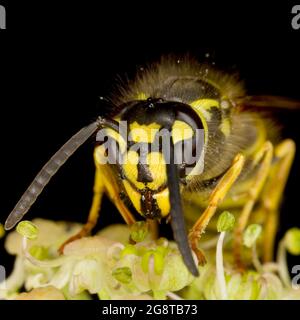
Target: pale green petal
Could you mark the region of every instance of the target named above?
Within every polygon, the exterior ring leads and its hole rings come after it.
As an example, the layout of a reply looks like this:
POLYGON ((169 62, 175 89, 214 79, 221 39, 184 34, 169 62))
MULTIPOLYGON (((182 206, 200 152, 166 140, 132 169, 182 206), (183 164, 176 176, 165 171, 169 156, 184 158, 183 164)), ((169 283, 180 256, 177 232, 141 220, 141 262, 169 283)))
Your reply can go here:
POLYGON ((77 262, 74 267, 69 284, 69 288, 71 295, 75 295, 80 293, 86 290, 90 292, 91 294, 95 294, 101 290, 105 283, 105 277, 103 276, 104 272, 102 264, 95 260, 91 259, 84 259, 84 260, 77 262))
POLYGON ((125 244, 129 242, 130 234, 130 230, 127 225, 121 224, 115 224, 107 227, 98 232, 97 235, 98 235, 104 238, 111 240, 115 242, 119 242, 125 244))
MULTIPOLYGON (((7 237, 5 245, 9 253, 17 255, 13 271, 6 281, 6 290, 0 290, 0 297, 8 299, 16 298, 19 289, 24 286, 27 291, 32 290, 29 294, 23 293, 19 298, 35 298, 51 296, 51 292, 67 299, 91 299, 91 294, 97 294, 102 299, 164 299, 169 298, 216 299, 220 297, 219 287, 216 280, 215 257, 215 243, 205 250, 208 263, 203 267, 199 267, 200 277, 194 278, 187 269, 175 242, 166 239, 150 240, 148 235, 143 242, 143 235, 137 231, 136 240, 141 241, 134 244, 129 244, 130 229, 123 225, 110 226, 104 229, 95 236, 79 239, 65 246, 64 254, 59 258, 57 250, 62 243, 81 228, 80 224, 57 223, 36 218, 33 222, 38 228, 38 237, 34 240, 27 240, 28 245, 25 253, 26 261, 22 253, 22 237, 15 232, 11 232, 7 237)), ((280 265, 276 262, 262 266, 261 271, 252 271, 252 265, 241 274, 235 269, 230 240, 224 247, 224 270, 228 299, 250 300, 257 299, 300 299, 300 295, 292 289, 287 289, 277 275, 280 265)), ((257 232, 254 237, 250 237, 251 246, 257 239, 257 232)), ((293 235, 292 244, 298 243, 298 238, 293 235)), ((228 232, 228 239, 232 239, 232 234, 229 227, 228 232)), ((260 242, 256 243, 259 253, 260 242)))

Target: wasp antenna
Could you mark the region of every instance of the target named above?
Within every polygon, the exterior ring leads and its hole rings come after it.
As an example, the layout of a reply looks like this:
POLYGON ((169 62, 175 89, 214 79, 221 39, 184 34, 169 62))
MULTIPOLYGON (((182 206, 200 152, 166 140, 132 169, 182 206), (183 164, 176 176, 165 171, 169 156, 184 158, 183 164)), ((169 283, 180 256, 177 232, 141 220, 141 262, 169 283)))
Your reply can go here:
POLYGON ((111 118, 103 117, 98 117, 98 118, 97 122, 99 127, 107 127, 118 132, 119 130, 119 122, 111 118))
POLYGON ((5 223, 5 229, 8 230, 12 229, 23 217, 28 211, 32 205, 36 200, 44 188, 59 169, 78 148, 102 125, 103 119, 99 118, 98 120, 83 128, 68 140, 51 158, 41 170, 30 185, 8 217, 5 223))
POLYGON ((170 157, 169 155, 170 162, 167 166, 167 174, 169 194, 169 198, 171 210, 171 224, 173 232, 174 238, 177 244, 186 266, 193 275, 197 277, 199 276, 199 272, 192 255, 191 249, 189 245, 182 207, 179 186, 179 177, 178 170, 177 166, 174 161, 174 145, 172 139, 170 139, 170 157))

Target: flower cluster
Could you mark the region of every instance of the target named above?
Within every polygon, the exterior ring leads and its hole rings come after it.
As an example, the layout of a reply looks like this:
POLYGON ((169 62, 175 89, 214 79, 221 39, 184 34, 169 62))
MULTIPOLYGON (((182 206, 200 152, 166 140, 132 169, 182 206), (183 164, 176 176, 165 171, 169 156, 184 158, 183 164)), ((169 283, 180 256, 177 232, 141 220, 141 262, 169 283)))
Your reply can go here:
POLYGON ((138 222, 130 228, 124 225, 112 225, 104 229, 94 236, 82 238, 66 245, 63 254, 58 254, 58 247, 72 235, 78 232, 82 226, 76 223, 56 222, 40 219, 21 222, 15 231, 7 236, 5 246, 8 253, 16 256, 13 271, 0 288, 0 298, 9 299, 90 299, 97 296, 101 299, 300 299, 300 288, 292 287, 286 260, 287 252, 296 255, 300 255, 300 230, 296 228, 289 230, 279 245, 277 262, 261 264, 255 245, 262 231, 260 225, 250 225, 244 233, 244 242, 245 250, 249 250, 252 263, 242 272, 234 267, 230 251, 225 248, 230 245, 230 239, 235 218, 227 211, 220 216, 217 226, 219 236, 203 244, 208 262, 204 267, 199 267, 200 276, 196 278, 191 275, 184 264, 176 244, 164 238, 153 240, 145 222, 138 222))

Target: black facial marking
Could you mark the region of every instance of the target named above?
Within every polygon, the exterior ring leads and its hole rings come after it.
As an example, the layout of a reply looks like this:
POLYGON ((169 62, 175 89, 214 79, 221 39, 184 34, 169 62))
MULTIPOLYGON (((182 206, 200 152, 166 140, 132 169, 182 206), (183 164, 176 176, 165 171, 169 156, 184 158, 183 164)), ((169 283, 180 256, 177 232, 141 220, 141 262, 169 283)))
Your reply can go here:
POLYGON ((148 182, 153 182, 153 178, 149 169, 148 165, 139 162, 137 166, 138 171, 138 175, 137 180, 139 182, 147 183, 148 182))
POLYGON ((185 122, 190 125, 194 129, 203 129, 203 125, 196 112, 188 105, 180 102, 172 101, 165 101, 161 99, 153 99, 149 98, 148 100, 136 101, 129 104, 124 108, 120 115, 122 120, 131 123, 136 122, 141 125, 148 125, 152 123, 156 123, 162 125, 160 126, 166 129, 170 129, 175 121, 176 120, 180 120, 185 122))
POLYGON ((158 206, 156 199, 153 198, 153 192, 151 189, 147 188, 145 188, 145 189, 141 191, 141 211, 145 218, 150 219, 160 219, 161 217, 161 211, 159 207, 158 206))
MULTIPOLYGON (((180 102, 172 101, 168 101, 161 99, 148 98, 147 100, 134 101, 126 105, 120 115, 122 121, 126 121, 130 124, 136 122, 140 125, 148 125, 155 123, 161 125, 161 129, 157 132, 152 143, 136 143, 132 141, 128 141, 128 147, 138 152, 141 159, 147 155, 150 150, 158 152, 162 151, 163 135, 165 138, 165 134, 162 131, 162 129, 167 130, 171 135, 172 126, 176 120, 181 121, 189 125, 195 133, 197 129, 204 129, 201 119, 191 106, 180 102)), ((192 151, 189 159, 185 159, 187 163, 182 163, 179 169, 180 178, 184 179, 186 175, 186 168, 192 169, 196 164, 200 156, 194 161, 191 157, 195 157, 196 149, 201 142, 197 140, 202 138, 198 135, 194 134, 192 138, 176 143, 175 148, 178 154, 184 154, 178 149, 187 148, 192 151)), ((153 181, 147 166, 138 164, 138 181, 147 183, 153 181)), ((218 110, 214 110, 211 112, 215 115, 218 110)), ((140 162, 144 163, 146 162, 141 160, 140 162)))

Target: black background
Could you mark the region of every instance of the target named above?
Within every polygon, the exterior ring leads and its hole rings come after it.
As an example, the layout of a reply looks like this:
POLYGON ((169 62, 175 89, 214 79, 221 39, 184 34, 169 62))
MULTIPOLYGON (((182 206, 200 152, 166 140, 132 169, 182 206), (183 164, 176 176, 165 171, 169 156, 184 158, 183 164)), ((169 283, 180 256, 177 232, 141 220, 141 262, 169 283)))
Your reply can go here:
MULTIPOLYGON (((250 94, 270 94, 281 95, 300 99, 300 32, 291 28, 291 9, 294 3, 283 1, 279 4, 269 3, 228 4, 222 6, 216 2, 210 5, 200 0, 196 5, 187 1, 166 5, 142 2, 135 5, 114 3, 110 5, 67 4, 43 2, 38 4, 26 3, 14 5, 0 1, 7 9, 7 30, 0 30, 0 87, 1 191, 0 221, 4 223, 6 217, 41 167, 70 136, 103 112, 104 106, 99 103, 99 97, 109 93, 117 75, 132 77, 137 67, 158 59, 163 54, 182 54, 189 53, 202 60, 208 51, 216 65, 229 71, 239 70, 250 94)), ((89 141, 70 159, 53 179, 37 202, 28 213, 27 218, 41 217, 55 219, 85 221, 91 201, 94 168, 92 158, 93 142, 89 141)), ((300 226, 299 193, 299 156, 298 152, 284 197, 279 235, 283 235, 284 231, 293 226, 300 226)), ((292 138, 300 143, 299 126, 300 112, 288 113, 277 113, 283 122, 283 136, 292 138)), ((98 228, 111 222, 122 221, 111 204, 105 201, 98 228)), ((10 265, 13 260, 1 251, 0 264, 10 265)), ((291 264, 299 263, 299 258, 290 259, 291 264)))

